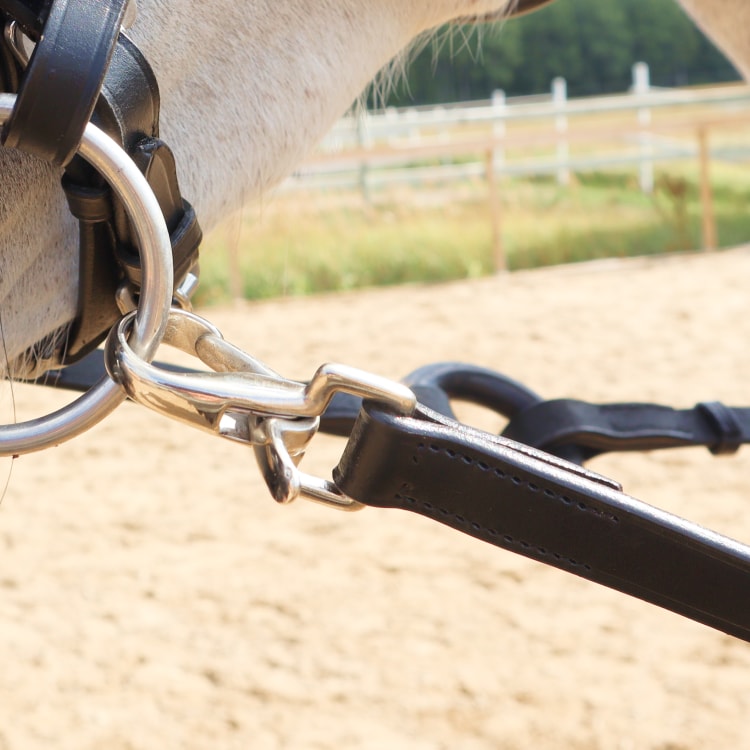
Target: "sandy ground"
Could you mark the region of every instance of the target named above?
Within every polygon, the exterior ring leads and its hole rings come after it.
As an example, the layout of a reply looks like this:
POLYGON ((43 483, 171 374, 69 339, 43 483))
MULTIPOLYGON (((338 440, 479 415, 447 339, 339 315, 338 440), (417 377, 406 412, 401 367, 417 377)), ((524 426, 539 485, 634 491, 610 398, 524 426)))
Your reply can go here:
MULTIPOLYGON (((268 498, 248 449, 195 432, 128 404, 89 434, 59 448, 16 460, 0 512, 0 746, 1 750, 179 749, 354 749, 643 748, 750 748, 750 646, 661 610, 475 541, 420 517, 375 509, 347 515, 304 503, 280 509, 268 498)), ((306 378, 321 361, 342 361, 397 378, 426 361, 463 360, 502 370, 550 397, 571 395, 592 400, 659 400, 679 407, 714 398, 739 406, 750 401, 750 252, 734 251, 718 255, 597 265, 523 273, 481 281, 245 305, 208 313, 228 337, 289 376, 306 378)), ((694 450, 600 459, 591 467, 619 479, 630 493, 741 540, 750 541, 750 451, 720 459, 694 450)), ((59 393, 25 387, 15 389, 20 416, 63 402, 59 393)), ((324 437, 303 465, 325 475, 335 463, 343 442, 324 437)))

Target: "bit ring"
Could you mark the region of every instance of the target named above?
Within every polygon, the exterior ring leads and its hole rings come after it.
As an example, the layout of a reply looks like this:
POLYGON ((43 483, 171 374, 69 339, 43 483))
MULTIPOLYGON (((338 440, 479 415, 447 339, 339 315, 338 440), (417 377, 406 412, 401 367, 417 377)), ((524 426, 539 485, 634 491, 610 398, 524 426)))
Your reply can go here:
MULTIPOLYGON (((153 357, 164 334, 172 300, 173 268, 170 237, 159 205, 145 178, 122 148, 97 127, 88 123, 78 153, 103 175, 120 199, 130 219, 140 252, 143 271, 143 280, 136 317, 129 344, 139 355, 148 361, 153 357)), ((83 395, 61 409, 36 419, 0 427, 0 456, 11 456, 33 452, 57 445, 85 432, 113 411, 126 398, 123 390, 108 377, 104 377, 83 395)), ((17 97, 11 94, 1 94, 0 99, 0 125, 5 123, 11 115, 17 97)))

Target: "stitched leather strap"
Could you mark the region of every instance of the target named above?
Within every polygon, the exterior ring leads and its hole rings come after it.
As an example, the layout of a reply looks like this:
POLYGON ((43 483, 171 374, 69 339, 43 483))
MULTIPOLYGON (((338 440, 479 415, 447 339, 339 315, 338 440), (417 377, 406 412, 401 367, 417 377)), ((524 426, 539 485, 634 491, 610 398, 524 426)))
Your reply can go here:
POLYGON ((530 448, 461 425, 422 406, 413 418, 396 417, 365 403, 333 479, 346 494, 367 505, 411 510, 482 540, 647 601, 750 642, 750 548, 624 495, 617 485, 579 467, 530 448))

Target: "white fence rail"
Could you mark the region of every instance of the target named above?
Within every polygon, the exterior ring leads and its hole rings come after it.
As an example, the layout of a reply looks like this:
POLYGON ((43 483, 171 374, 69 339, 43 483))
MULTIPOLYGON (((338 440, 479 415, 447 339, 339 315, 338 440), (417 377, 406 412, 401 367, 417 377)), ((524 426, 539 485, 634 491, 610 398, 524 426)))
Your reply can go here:
POLYGON ((621 95, 567 100, 565 82, 556 78, 549 96, 513 101, 497 91, 490 101, 441 107, 396 109, 352 115, 341 119, 298 173, 281 185, 281 192, 304 190, 360 190, 367 201, 376 189, 407 183, 413 185, 440 184, 477 179, 486 180, 496 267, 505 266, 499 194, 499 177, 553 174, 562 185, 567 183, 572 173, 617 168, 637 169, 642 190, 649 193, 654 187, 654 165, 658 162, 693 159, 699 163, 703 246, 711 250, 718 245, 711 190, 710 163, 715 160, 750 161, 750 87, 742 84, 680 89, 655 89, 649 86, 647 67, 639 63, 633 67, 633 89, 621 95))
MULTIPOLYGON (((735 84, 708 88, 656 89, 649 86, 647 68, 639 63, 633 67, 633 87, 626 94, 568 100, 563 79, 554 80, 551 95, 513 100, 498 92, 488 101, 427 108, 419 107, 359 113, 340 119, 305 165, 281 187, 283 191, 305 189, 361 189, 367 198, 370 190, 402 183, 448 182, 486 176, 488 152, 496 175, 552 175, 565 184, 572 172, 633 165, 638 168, 643 191, 653 190, 653 167, 656 162, 700 157, 701 151, 699 132, 734 126, 750 132, 750 86, 735 84)), ((737 143, 713 147, 711 158, 742 160, 750 158, 750 135, 737 143)))

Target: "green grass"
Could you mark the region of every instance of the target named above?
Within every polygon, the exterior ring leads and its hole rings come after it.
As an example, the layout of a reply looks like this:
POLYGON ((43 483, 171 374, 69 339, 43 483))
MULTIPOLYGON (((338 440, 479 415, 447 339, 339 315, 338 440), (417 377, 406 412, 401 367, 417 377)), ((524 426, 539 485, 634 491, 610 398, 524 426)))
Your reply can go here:
MULTIPOLYGON (((227 300, 236 292, 248 299, 307 294, 413 282, 435 282, 482 276, 494 272, 489 215, 485 185, 479 183, 450 188, 434 187, 375 195, 375 204, 366 205, 354 196, 281 196, 259 211, 246 210, 244 219, 237 219, 207 238, 201 257, 201 285, 195 301, 202 306, 227 300)), ((654 196, 641 194, 634 175, 625 173, 597 173, 577 177, 572 186, 563 189, 552 180, 543 178, 502 182, 503 241, 510 270, 609 257, 628 257, 700 248, 700 203, 696 171, 690 167, 660 174, 654 196)), ((714 168, 714 208, 722 247, 750 240, 750 182, 739 167, 714 168)))

